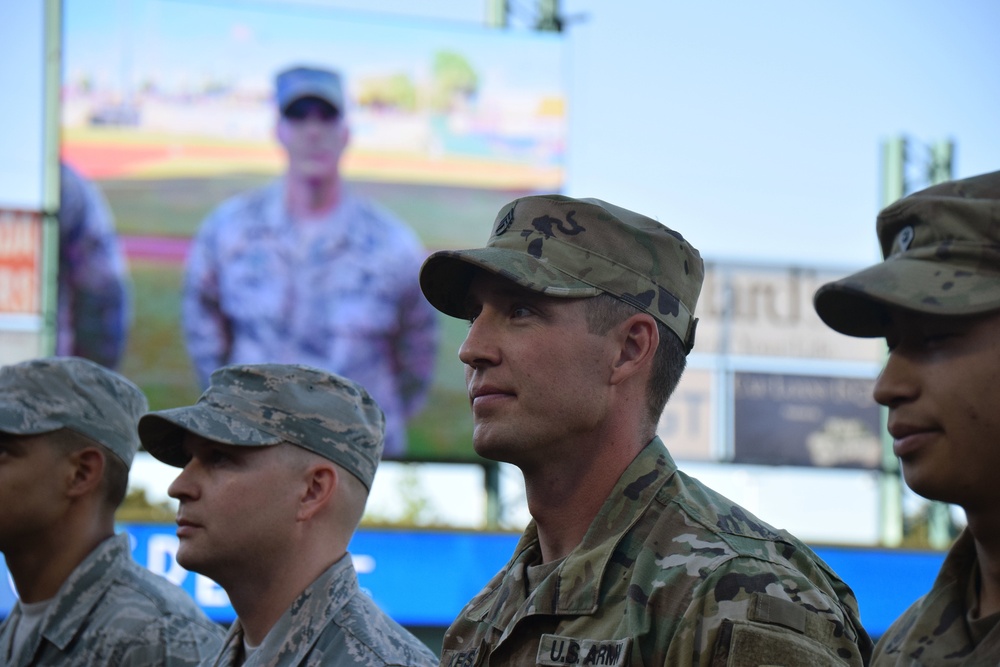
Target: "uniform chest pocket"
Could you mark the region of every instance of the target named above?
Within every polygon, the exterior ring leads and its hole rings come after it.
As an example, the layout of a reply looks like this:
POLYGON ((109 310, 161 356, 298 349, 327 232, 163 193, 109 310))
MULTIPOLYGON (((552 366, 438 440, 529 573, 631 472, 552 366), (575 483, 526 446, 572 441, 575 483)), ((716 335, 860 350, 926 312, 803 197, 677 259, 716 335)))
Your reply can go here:
POLYGON ((838 656, 832 648, 808 636, 781 629, 775 626, 757 622, 725 620, 720 628, 719 640, 712 663, 712 667, 751 667, 780 666, 841 667, 852 662, 847 658, 838 656))

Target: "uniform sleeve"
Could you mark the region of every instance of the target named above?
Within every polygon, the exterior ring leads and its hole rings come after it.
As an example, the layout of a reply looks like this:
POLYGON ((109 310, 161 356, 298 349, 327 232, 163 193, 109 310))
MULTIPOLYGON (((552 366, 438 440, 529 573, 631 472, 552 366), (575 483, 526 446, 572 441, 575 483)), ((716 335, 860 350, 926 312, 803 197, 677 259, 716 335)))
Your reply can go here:
POLYGON ((422 251, 412 259, 412 279, 407 282, 398 302, 400 323, 399 332, 394 345, 398 384, 404 416, 408 419, 418 412, 426 400, 432 383, 438 343, 439 330, 438 315, 419 289, 418 278, 422 255, 422 251))
POLYGON ((871 642, 855 617, 845 611, 839 602, 793 569, 748 558, 738 558, 731 561, 707 578, 695 595, 669 650, 664 665, 698 665, 702 667, 746 667, 770 664, 790 664, 820 667, 859 667, 866 664, 871 652, 871 642))
POLYGON ((129 318, 129 283, 126 261, 115 230, 112 214, 100 190, 65 166, 61 171, 60 236, 59 260, 60 306, 67 329, 61 332, 57 347, 60 354, 70 354, 90 359, 109 368, 117 368, 124 352, 129 318))
POLYGON ((204 388, 208 386, 211 373, 225 364, 229 356, 232 338, 230 324, 223 312, 221 304, 219 268, 218 229, 222 214, 217 211, 204 221, 192 242, 187 259, 181 304, 183 333, 188 352, 200 385, 204 388))

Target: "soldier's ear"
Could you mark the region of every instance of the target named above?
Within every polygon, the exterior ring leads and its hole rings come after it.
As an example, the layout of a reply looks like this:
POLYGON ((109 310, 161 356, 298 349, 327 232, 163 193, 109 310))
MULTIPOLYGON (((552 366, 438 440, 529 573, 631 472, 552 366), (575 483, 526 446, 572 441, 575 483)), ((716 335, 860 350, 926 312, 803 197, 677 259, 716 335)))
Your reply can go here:
POLYGON ((653 357, 659 344, 659 332, 655 320, 647 313, 635 313, 612 330, 616 343, 616 357, 613 365, 611 380, 612 384, 618 384, 639 373, 644 369, 651 366, 653 357))
POLYGON ((304 485, 298 500, 298 510, 295 518, 300 521, 309 520, 324 509, 331 503, 340 480, 339 478, 340 472, 331 462, 321 461, 309 466, 303 474, 304 485))
POLYGON ((106 464, 104 451, 97 447, 85 447, 74 451, 68 455, 71 466, 71 474, 67 486, 67 495, 74 498, 83 496, 93 492, 99 488, 103 479, 104 469, 106 464))

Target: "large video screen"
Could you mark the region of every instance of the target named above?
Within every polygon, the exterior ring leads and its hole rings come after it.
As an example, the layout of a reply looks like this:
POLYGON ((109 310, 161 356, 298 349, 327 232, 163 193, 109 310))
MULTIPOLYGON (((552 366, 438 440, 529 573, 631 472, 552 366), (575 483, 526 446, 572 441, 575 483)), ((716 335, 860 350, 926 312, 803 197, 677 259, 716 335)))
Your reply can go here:
MULTIPOLYGON (((414 228, 427 250, 482 245, 501 205, 524 194, 560 191, 564 177, 567 117, 562 43, 558 35, 509 31, 366 15, 295 2, 177 2, 166 0, 66 0, 64 19, 63 132, 62 158, 97 185, 110 205, 131 268, 134 314, 121 371, 144 389, 154 410, 195 402, 200 392, 181 331, 180 300, 185 262, 191 239, 207 214, 228 197, 270 182, 282 174, 286 159, 275 137, 274 74, 294 64, 332 67, 344 74, 351 139, 342 167, 350 188, 395 213, 414 228)), ((471 448, 471 421, 461 365, 455 355, 466 329, 463 322, 440 316, 441 338, 433 387, 425 408, 408 426, 408 449, 400 458, 415 460, 476 460, 471 448)))

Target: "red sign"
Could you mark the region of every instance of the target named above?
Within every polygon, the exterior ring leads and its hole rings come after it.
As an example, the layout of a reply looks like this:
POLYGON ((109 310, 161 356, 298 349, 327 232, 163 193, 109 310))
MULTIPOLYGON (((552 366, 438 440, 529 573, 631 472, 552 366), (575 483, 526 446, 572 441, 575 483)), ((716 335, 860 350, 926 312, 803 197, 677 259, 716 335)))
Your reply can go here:
POLYGON ((0 314, 39 314, 41 310, 40 290, 41 286, 41 214, 37 212, 17 211, 0 209, 0 314))

